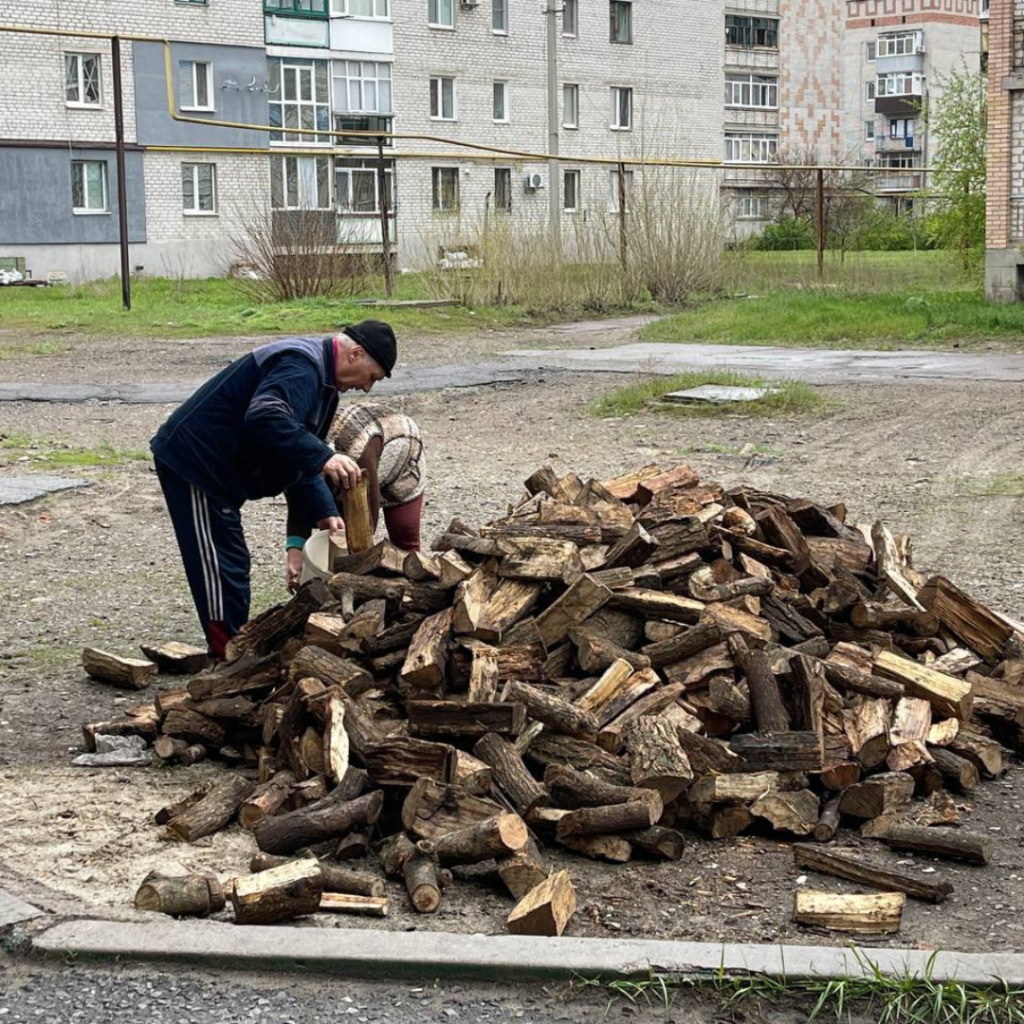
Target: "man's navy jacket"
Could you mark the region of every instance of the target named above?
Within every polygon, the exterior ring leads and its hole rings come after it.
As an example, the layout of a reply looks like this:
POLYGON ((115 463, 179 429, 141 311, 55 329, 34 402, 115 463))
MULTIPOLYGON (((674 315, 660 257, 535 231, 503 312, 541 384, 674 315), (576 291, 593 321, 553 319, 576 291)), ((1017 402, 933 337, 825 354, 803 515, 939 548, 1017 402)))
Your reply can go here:
POLYGON ((324 442, 338 405, 332 339, 288 338, 265 345, 231 363, 182 404, 159 429, 150 444, 156 460, 216 500, 236 508, 251 499, 286 494, 290 524, 303 524, 307 530, 324 517, 337 515, 337 504, 320 472, 334 451, 324 442))

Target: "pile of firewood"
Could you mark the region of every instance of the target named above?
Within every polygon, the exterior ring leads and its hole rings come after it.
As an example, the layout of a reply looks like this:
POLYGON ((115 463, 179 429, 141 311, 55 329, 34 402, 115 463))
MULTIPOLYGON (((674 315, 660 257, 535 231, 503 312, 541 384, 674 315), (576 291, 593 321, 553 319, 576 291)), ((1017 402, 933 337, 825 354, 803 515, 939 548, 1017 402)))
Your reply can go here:
MULTIPOLYGON (((330 581, 310 580, 290 602, 259 615, 232 641, 228 660, 115 722, 86 726, 87 743, 103 731, 150 735, 160 758, 189 764, 213 754, 237 765, 217 785, 159 813, 170 837, 190 842, 238 819, 261 851, 230 893, 239 922, 266 921, 324 908, 386 912, 380 876, 343 867, 351 859, 378 854, 385 874, 404 879, 416 910, 436 911, 454 867, 489 861, 518 905, 507 922, 510 930, 559 934, 575 904, 568 873, 549 874, 541 850, 551 842, 588 857, 623 863, 638 854, 678 860, 686 829, 723 839, 752 828, 824 843, 846 824, 897 847, 987 863, 991 840, 953 827, 958 812, 946 789, 965 791, 1002 772, 1003 746, 1024 749, 1024 627, 982 606, 940 575, 926 578, 913 568, 910 542, 884 528, 846 525, 846 510, 739 486, 728 491, 682 466, 663 472, 656 466, 604 483, 540 469, 507 515, 476 531, 455 520, 430 553, 402 553, 387 542, 338 558, 330 581)), ((803 843, 794 848, 799 863, 897 893, 885 906, 837 904, 824 893, 802 894, 797 920, 866 928, 897 915, 904 894, 942 900, 950 888, 898 871, 879 871, 848 855, 803 843)), ((148 879, 142 904, 180 907, 181 887, 190 884, 201 913, 225 905, 213 879, 148 879)), ((128 666, 125 685, 148 685, 150 670, 128 666)))

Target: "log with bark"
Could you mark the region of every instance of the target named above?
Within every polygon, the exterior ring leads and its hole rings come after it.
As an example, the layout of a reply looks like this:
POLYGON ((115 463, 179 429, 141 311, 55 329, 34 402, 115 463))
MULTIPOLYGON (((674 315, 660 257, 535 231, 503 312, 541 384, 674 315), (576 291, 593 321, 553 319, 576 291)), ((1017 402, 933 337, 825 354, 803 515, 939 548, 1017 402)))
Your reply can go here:
POLYGON ((268 924, 316 913, 319 909, 322 896, 322 876, 318 861, 312 857, 289 861, 280 866, 234 880, 230 896, 236 924, 268 924))
POLYGON ((946 881, 934 881, 909 871, 875 865, 858 857, 851 852, 804 844, 796 844, 793 848, 795 865, 883 890, 902 892, 920 900, 937 904, 945 901, 953 892, 953 885, 946 881))

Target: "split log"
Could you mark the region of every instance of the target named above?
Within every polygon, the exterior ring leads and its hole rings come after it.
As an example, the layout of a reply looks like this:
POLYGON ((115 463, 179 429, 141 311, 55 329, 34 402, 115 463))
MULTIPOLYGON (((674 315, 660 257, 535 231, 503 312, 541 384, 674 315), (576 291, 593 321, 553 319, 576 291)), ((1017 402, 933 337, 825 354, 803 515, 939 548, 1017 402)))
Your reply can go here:
POLYGON ((705 608, 703 603, 692 599, 655 590, 634 587, 613 591, 609 604, 615 607, 638 613, 647 617, 679 622, 694 625, 698 623, 705 608))
POLYGON ((820 806, 818 797, 810 790, 805 789, 794 792, 775 792, 767 794, 755 802, 749 809, 753 817, 767 820, 775 830, 798 835, 808 835, 813 833, 819 821, 820 806))
POLYGON ((87 674, 92 678, 112 684, 123 689, 135 690, 144 689, 155 681, 158 670, 156 664, 147 660, 121 657, 98 648, 86 647, 82 654, 82 665, 87 674))
POLYGON ((825 759, 821 736, 812 732, 782 732, 767 735, 757 734, 741 734, 730 737, 729 746, 733 752, 743 758, 747 770, 755 772, 762 771, 822 771, 825 759))
POLYGON ((156 825, 165 825, 173 819, 181 815, 203 799, 209 791, 211 786, 207 785, 196 790, 184 798, 167 805, 156 812, 153 819, 156 825))
POLYGON ((971 864, 984 865, 989 864, 994 848, 994 841, 989 837, 959 829, 902 825, 890 828, 882 838, 891 848, 928 854, 938 857, 963 860, 971 864))
POLYGON ((553 694, 524 683, 512 681, 504 689, 503 700, 520 704, 525 708, 530 717, 559 732, 587 739, 595 738, 599 728, 597 719, 594 714, 553 694))
POLYGON ((466 828, 437 837, 434 841, 434 849, 440 863, 446 865, 478 863, 483 860, 506 857, 525 846, 528 836, 526 825, 518 815, 505 812, 466 828))
POLYGON ((96 737, 100 735, 110 735, 123 736, 138 735, 151 740, 157 739, 157 723, 154 719, 126 716, 120 718, 100 722, 84 723, 82 728, 84 748, 89 752, 96 752, 96 737))
POLYGON ((353 697, 372 688, 375 684, 372 676, 362 667, 349 659, 342 658, 322 648, 314 646, 303 646, 293 658, 289 667, 289 678, 295 681, 307 678, 317 679, 325 688, 336 687, 353 697))
POLYGON ((225 893, 218 879, 211 875, 194 874, 178 877, 172 877, 151 873, 142 883, 135 896, 134 904, 137 909, 157 912, 176 917, 195 916, 204 917, 223 909, 226 904, 225 893))
POLYGON ((822 733, 826 684, 823 664, 818 660, 799 654, 789 662, 792 679, 792 695, 793 723, 796 730, 822 733))
POLYGON ((409 700, 405 705, 410 734, 416 736, 451 736, 477 738, 492 732, 508 736, 517 736, 522 730, 526 721, 526 709, 523 704, 512 702, 493 702, 487 703, 447 700, 409 700))
POLYGON ((721 774, 744 771, 745 762, 722 741, 708 738, 685 730, 677 730, 677 736, 695 774, 698 777, 712 773, 721 774))
POLYGON ((497 859, 497 873, 513 898, 520 900, 548 877, 549 873, 543 862, 539 849, 533 839, 528 839, 523 847, 506 857, 497 859))
POLYGON ((748 805, 779 789, 780 779, 778 772, 768 771, 748 773, 744 772, 701 778, 689 788, 688 797, 692 803, 711 804, 748 805))
POLYGON ((340 801, 304 808, 282 815, 264 818, 255 825, 253 833, 260 850, 270 853, 289 854, 312 844, 339 837, 347 833, 376 823, 383 808, 383 793, 378 790, 349 801, 340 801))
POLYGON ((822 808, 818 821, 812 833, 814 841, 823 843, 831 841, 835 836, 840 824, 840 807, 842 795, 838 793, 830 797, 822 808))
POLYGON ((412 638, 407 656, 400 672, 401 681, 409 689, 422 692, 440 693, 443 685, 450 644, 450 638, 454 611, 449 608, 425 619, 412 638))
POLYGON ((862 774, 862 767, 857 761, 841 761, 826 767, 818 774, 818 778, 825 789, 833 791, 841 791, 859 782, 862 774))
POLYGON ((363 860, 368 856, 370 847, 368 833, 361 831, 351 833, 340 840, 334 850, 332 855, 334 860, 339 861, 363 860))
POLYGON ((1001 774, 1004 767, 1003 762, 1002 749, 997 741, 981 735, 961 729, 945 749, 974 765, 980 774, 987 778, 994 778, 1001 774))
POLYGON ((507 929, 514 934, 538 936, 560 936, 576 909, 575 892, 568 871, 560 871, 547 878, 527 894, 512 911, 506 922, 507 929))
POLYGON ((561 845, 574 852, 592 859, 604 861, 611 863, 627 863, 632 857, 632 845, 624 836, 606 835, 604 836, 578 836, 566 837, 561 840, 561 845))
MULTIPOLYGON (((323 892, 344 893, 355 895, 379 897, 384 894, 385 884, 383 879, 371 873, 353 871, 321 859, 317 859, 321 875, 323 892)), ((294 858, 259 852, 250 857, 250 872, 258 873, 306 858, 294 858)))
POLYGON ((177 641, 168 641, 160 644, 141 644, 140 648, 146 659, 155 664, 160 674, 182 674, 193 675, 205 669, 209 663, 209 657, 206 650, 177 641))
MULTIPOLYGON (((602 673, 598 680, 574 702, 576 706, 587 712, 591 712, 597 715, 619 695, 634 672, 634 668, 629 661, 622 659, 615 659, 602 673)), ((640 671, 650 671, 650 669, 641 669, 640 671)), ((657 676, 653 675, 656 682, 657 676)))
POLYGON ((292 771, 283 770, 275 774, 271 780, 256 787, 239 807, 239 822, 243 828, 251 831, 256 824, 264 818, 276 814, 285 804, 296 781, 292 771))
POLYGON ((532 761, 546 767, 550 765, 566 765, 580 771, 591 771, 607 781, 619 785, 632 785, 629 767, 620 758, 596 745, 577 738, 546 732, 536 737, 529 747, 526 756, 532 761))
POLYGON ((571 811, 560 819, 556 828, 556 839, 561 841, 568 837, 614 834, 637 829, 645 829, 656 824, 660 816, 660 809, 656 812, 648 800, 639 800, 600 807, 585 807, 571 811))
POLYGON ((469 635, 489 643, 498 642, 507 630, 531 611, 545 585, 539 582, 505 579, 495 584, 495 578, 480 568, 472 576, 459 586, 453 613, 454 631, 458 634, 469 635))
POLYGON ((315 913, 319 908, 322 892, 322 877, 318 863, 314 857, 289 862, 279 867, 234 880, 231 899, 237 924, 267 924, 315 913))
POLYGON ((569 638, 576 648, 576 656, 581 668, 587 673, 601 673, 617 661, 626 661, 636 670, 649 667, 649 659, 644 655, 628 650, 607 637, 586 626, 570 629, 569 638))
POLYGON ((681 661, 718 644, 723 638, 722 630, 717 622, 708 620, 698 623, 668 639, 656 642, 643 647, 641 652, 650 659, 652 667, 659 668, 681 661))
POLYGON ((387 539, 361 550, 352 548, 349 554, 334 558, 332 573, 344 572, 359 575, 381 574, 395 576, 404 576, 404 565, 407 553, 398 548, 387 539))
POLYGON ((239 633, 230 640, 227 646, 227 658, 233 661, 248 651, 260 657, 279 649, 288 638, 301 632, 311 614, 319 611, 330 595, 327 585, 321 578, 313 578, 302 584, 289 601, 266 610, 244 625, 239 633))
POLYGON ((951 883, 931 880, 910 872, 892 868, 877 866, 861 859, 849 852, 803 844, 795 844, 793 848, 795 865, 886 891, 901 892, 923 901, 937 904, 945 901, 954 891, 951 883))
POLYGON ((482 761, 464 751, 455 749, 454 754, 454 765, 452 773, 452 783, 458 786, 468 794, 481 795, 489 792, 493 779, 493 769, 482 761))
POLYGON ((660 819, 664 804, 660 794, 656 790, 614 785, 589 772, 577 771, 569 767, 553 765, 545 770, 544 781, 554 800, 561 806, 572 810, 580 808, 606 806, 641 801, 650 804, 655 823, 660 819))
POLYGON ((323 912, 336 912, 360 914, 376 917, 384 917, 388 915, 391 902, 385 897, 371 897, 337 893, 325 892, 320 899, 319 910, 323 912))
POLYGON ((532 777, 520 757, 510 743, 496 734, 491 733, 482 737, 473 748, 474 755, 492 768, 495 782, 522 814, 527 814, 535 808, 549 804, 550 798, 544 787, 532 777))
POLYGON ((474 641, 470 647, 471 665, 467 699, 471 702, 483 702, 496 700, 499 670, 498 663, 499 653, 496 648, 474 641))
POLYGON ((217 749, 223 745, 225 738, 225 732, 222 726, 212 719, 185 708, 175 708, 166 715, 162 724, 163 734, 202 744, 217 749))
POLYGON ((349 553, 357 553, 365 551, 373 546, 374 526, 370 511, 368 491, 368 478, 363 474, 355 486, 344 489, 340 494, 343 518, 345 523, 345 537, 349 553))
POLYGON ((411 551, 406 554, 402 566, 402 573, 409 579, 422 582, 440 579, 440 572, 439 559, 424 552, 418 551, 411 551))
POLYGON ((914 779, 905 773, 889 772, 870 777, 846 790, 842 797, 840 808, 843 815, 860 819, 872 819, 895 812, 909 801, 914 791, 914 779))
POLYGON ((634 721, 627 735, 627 744, 630 756, 630 772, 634 784, 639 787, 658 790, 666 804, 675 799, 692 781, 693 775, 689 762, 681 746, 675 729, 662 719, 648 715, 634 721))
MULTIPOLYGON (((661 677, 652 669, 642 669, 630 674, 613 696, 596 708, 586 708, 596 714, 600 728, 604 728, 647 693, 661 685, 661 677)), ((606 670, 605 675, 618 671, 616 662, 606 670)), ((577 700, 578 705, 588 697, 586 693, 577 700)), ((603 675, 595 685, 594 690, 604 679, 603 675)))
POLYGON ((859 694, 870 697, 893 700, 901 699, 907 691, 903 683, 873 675, 869 672, 863 671, 851 666, 826 659, 823 663, 826 679, 833 686, 842 691, 859 694))
POLYGON ((578 546, 570 540, 536 536, 502 536, 499 545, 503 555, 496 572, 500 578, 547 581, 570 586, 583 575, 584 570, 578 546))
POLYGON ((797 891, 794 918, 797 923, 833 930, 847 931, 859 934, 889 934, 899 931, 906 897, 903 892, 860 895, 839 894, 802 889, 797 891))
POLYGON ((936 576, 929 579, 919 595, 922 601, 944 626, 961 639, 986 661, 993 664, 1001 659, 1007 642, 1013 635, 1013 628, 999 616, 958 588, 943 576, 936 576))
POLYGON ((892 746, 898 746, 916 741, 925 742, 932 724, 931 706, 929 702, 920 698, 906 697, 897 702, 893 715, 892 723, 889 729, 889 741, 892 746))
POLYGON ((677 700, 684 692, 684 686, 679 683, 673 683, 651 691, 634 702, 617 717, 601 728, 597 738, 598 746, 610 752, 618 752, 626 741, 626 735, 634 723, 646 716, 652 716, 677 700))
POLYGON ((902 683, 908 694, 928 700, 935 710, 945 717, 953 717, 966 721, 970 719, 972 708, 972 688, 969 682, 934 670, 891 652, 881 651, 875 660, 875 669, 879 674, 902 683))
POLYGON ((402 808, 402 824, 405 829, 419 838, 434 839, 451 832, 461 830, 491 818, 500 813, 501 807, 492 801, 467 794, 454 786, 441 785, 428 778, 421 778, 413 786, 404 800, 402 808))
POLYGON ((784 733, 790 728, 789 716, 782 701, 778 683, 770 668, 767 654, 761 650, 751 650, 741 635, 732 633, 727 643, 737 664, 746 676, 754 718, 759 732, 766 733, 784 733))
POLYGON ((398 737, 381 741, 366 748, 362 755, 367 770, 376 784, 387 786, 412 786, 419 778, 428 777, 443 784, 451 781, 454 769, 454 751, 451 745, 413 738, 398 737))
POLYGON ((219 781, 197 802, 169 821, 167 825, 167 833, 170 838, 187 842, 191 842, 216 832, 230 822, 254 787, 250 781, 230 772, 219 781))

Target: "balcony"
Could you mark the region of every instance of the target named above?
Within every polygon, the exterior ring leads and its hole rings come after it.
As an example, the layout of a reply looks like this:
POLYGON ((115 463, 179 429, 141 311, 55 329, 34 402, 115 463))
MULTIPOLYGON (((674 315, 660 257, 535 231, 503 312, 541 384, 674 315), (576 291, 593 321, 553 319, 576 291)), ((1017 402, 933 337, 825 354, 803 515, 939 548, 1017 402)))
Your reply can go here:
POLYGON ((270 15, 302 18, 325 19, 329 18, 328 0, 263 0, 263 7, 265 15, 270 15))
POLYGON ((903 94, 895 95, 876 96, 874 109, 877 114, 899 118, 912 118, 920 115, 923 105, 923 94, 903 94))
MULTIPOLYGON (((377 147, 377 139, 372 137, 344 135, 343 131, 379 131, 385 133, 391 133, 392 117, 388 115, 364 114, 335 114, 334 119, 334 128, 339 133, 335 139, 335 145, 342 147, 377 147)), ((383 142, 385 148, 390 148, 393 144, 393 139, 385 138, 383 142)))
POLYGON ((888 56, 876 58, 875 72, 879 74, 902 72, 913 72, 922 73, 924 69, 924 57, 922 52, 888 56))
POLYGON ((876 152, 883 153, 918 152, 921 147, 919 139, 913 136, 893 136, 885 134, 880 134, 875 136, 876 152))
POLYGON ((322 48, 329 47, 329 0, 263 0, 265 41, 269 45, 289 45, 322 48))
POLYGON ((882 173, 871 175, 876 192, 883 193, 917 191, 923 187, 923 175, 921 171, 916 169, 883 169, 882 173))

